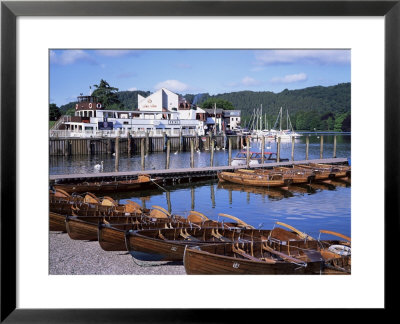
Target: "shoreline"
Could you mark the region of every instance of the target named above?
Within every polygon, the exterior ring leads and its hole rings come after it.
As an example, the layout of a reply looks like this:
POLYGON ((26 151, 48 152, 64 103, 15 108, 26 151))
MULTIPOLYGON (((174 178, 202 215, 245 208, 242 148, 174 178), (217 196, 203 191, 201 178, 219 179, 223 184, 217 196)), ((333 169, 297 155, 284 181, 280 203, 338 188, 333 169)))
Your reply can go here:
POLYGON ((70 239, 67 233, 49 231, 49 275, 186 275, 183 263, 179 264, 170 262, 161 262, 153 263, 149 262, 138 265, 127 251, 103 251, 97 241, 83 241, 70 239))

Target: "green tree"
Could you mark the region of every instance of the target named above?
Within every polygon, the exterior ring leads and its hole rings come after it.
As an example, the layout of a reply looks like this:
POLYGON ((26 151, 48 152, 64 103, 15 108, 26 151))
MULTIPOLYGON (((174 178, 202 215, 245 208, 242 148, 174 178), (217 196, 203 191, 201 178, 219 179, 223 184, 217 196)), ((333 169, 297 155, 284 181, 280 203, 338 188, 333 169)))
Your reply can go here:
POLYGON ((58 106, 55 104, 53 103, 49 105, 49 121, 54 121, 58 120, 61 116, 62 115, 60 110, 58 106))
POLYGON ((108 109, 119 109, 123 107, 123 106, 117 96, 118 88, 112 87, 108 84, 105 80, 101 79, 99 85, 95 85, 93 86, 97 89, 93 91, 92 96, 94 96, 98 98, 99 102, 101 102, 104 107, 108 109))
POLYGON ((226 110, 233 110, 235 109, 232 103, 226 100, 218 98, 210 98, 206 100, 201 104, 201 108, 214 108, 215 103, 216 104, 216 108, 220 108, 226 110))

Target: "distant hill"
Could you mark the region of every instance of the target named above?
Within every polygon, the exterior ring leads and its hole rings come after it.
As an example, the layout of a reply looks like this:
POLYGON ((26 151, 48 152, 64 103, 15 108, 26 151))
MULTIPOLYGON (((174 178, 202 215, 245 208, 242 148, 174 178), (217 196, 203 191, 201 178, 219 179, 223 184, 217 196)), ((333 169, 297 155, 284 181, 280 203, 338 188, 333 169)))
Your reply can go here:
MULTIPOLYGON (((252 116, 255 109, 259 109, 262 104, 263 111, 263 124, 266 119, 270 128, 274 125, 280 109, 282 107, 284 111, 284 123, 283 127, 286 128, 286 112, 288 109, 291 122, 294 128, 298 130, 322 130, 351 131, 351 83, 343 83, 337 85, 328 87, 318 86, 295 90, 290 90, 286 89, 279 93, 275 93, 268 91, 259 92, 247 91, 232 92, 214 95, 212 96, 207 93, 203 94, 187 94, 183 96, 190 102, 194 102, 201 107, 201 103, 208 99, 217 98, 231 102, 236 109, 241 110, 243 126, 250 124, 252 120, 252 116)), ((122 104, 121 110, 133 110, 137 109, 137 96, 139 94, 145 97, 149 96, 152 92, 136 90, 138 91, 123 91, 117 92, 118 98, 122 104)), ((60 107, 63 114, 73 114, 74 108, 76 101, 60 107)))

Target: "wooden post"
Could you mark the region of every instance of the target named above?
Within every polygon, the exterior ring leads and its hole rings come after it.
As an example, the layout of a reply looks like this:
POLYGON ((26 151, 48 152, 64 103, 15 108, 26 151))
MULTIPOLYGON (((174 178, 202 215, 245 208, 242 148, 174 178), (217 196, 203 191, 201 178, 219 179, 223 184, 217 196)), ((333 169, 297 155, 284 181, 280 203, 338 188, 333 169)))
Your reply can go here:
POLYGON ((280 152, 281 142, 281 138, 279 135, 277 145, 277 161, 279 164, 280 160, 280 152))
POLYGON ((244 149, 243 148, 243 137, 244 136, 240 135, 240 150, 244 149))
POLYGON ((232 139, 233 138, 229 137, 228 142, 228 165, 231 166, 232 158, 232 139))
POLYGON ((107 153, 110 154, 112 153, 112 149, 111 140, 109 137, 107 140, 107 153))
POLYGON ((190 158, 190 164, 191 168, 194 168, 194 139, 192 138, 190 138, 190 149, 191 153, 190 158))
POLYGON ((333 154, 333 158, 336 158, 336 152, 337 138, 335 134, 334 139, 333 154))
POLYGON ((211 196, 212 208, 215 208, 215 196, 214 187, 213 183, 210 187, 211 192, 211 196))
POLYGON ((320 159, 324 158, 323 157, 323 135, 321 135, 320 140, 320 159))
POLYGON ((246 137, 246 148, 247 152, 246 157, 246 164, 247 168, 249 168, 250 158, 250 138, 248 137, 246 137))
POLYGON ((163 132, 163 150, 165 153, 166 149, 167 143, 167 137, 165 129, 163 132))
POLYGON ((210 164, 211 168, 213 166, 214 154, 214 141, 212 140, 210 140, 210 143, 212 143, 210 146, 211 151, 210 158, 210 164))
POLYGON ((213 144, 214 144, 212 140, 213 136, 212 137, 212 132, 209 132, 209 148, 211 151, 211 146, 213 146, 213 144))
POLYGON ((128 131, 127 136, 127 143, 128 157, 132 156, 131 155, 131 136, 130 131, 128 131))
POLYGON ((295 142, 295 138, 296 137, 292 136, 292 143, 291 156, 291 160, 294 161, 294 152, 295 142))
POLYGON ((117 134, 117 136, 115 140, 115 172, 118 172, 119 166, 119 134, 117 134))
POLYGON ((265 136, 262 136, 261 141, 261 164, 264 164, 265 160, 264 162, 265 158, 264 156, 265 146, 265 136))
POLYGON ((142 171, 145 170, 145 138, 141 138, 141 169, 142 171))
POLYGON ((167 151, 166 162, 166 169, 169 169, 170 161, 170 148, 171 144, 170 143, 170 139, 167 139, 167 146, 166 153, 167 151))
POLYGON ((306 155, 305 159, 308 160, 309 152, 309 135, 307 135, 306 140, 306 155))
POLYGON ((182 133, 182 129, 180 129, 179 134, 179 151, 182 151, 183 149, 183 140, 182 133))
POLYGON ((145 154, 147 155, 149 152, 149 132, 147 129, 145 135, 146 136, 145 139, 146 140, 145 145, 145 154))
POLYGON ((195 208, 195 191, 194 187, 191 187, 191 210, 194 210, 195 208))
POLYGON ((172 209, 171 206, 170 191, 166 191, 166 192, 167 208, 169 213, 171 214, 172 209))
POLYGON ((228 190, 229 198, 229 204, 232 205, 232 189, 230 189, 228 190))
POLYGON ((240 139, 239 135, 236 135, 236 149, 239 149, 240 143, 240 139))

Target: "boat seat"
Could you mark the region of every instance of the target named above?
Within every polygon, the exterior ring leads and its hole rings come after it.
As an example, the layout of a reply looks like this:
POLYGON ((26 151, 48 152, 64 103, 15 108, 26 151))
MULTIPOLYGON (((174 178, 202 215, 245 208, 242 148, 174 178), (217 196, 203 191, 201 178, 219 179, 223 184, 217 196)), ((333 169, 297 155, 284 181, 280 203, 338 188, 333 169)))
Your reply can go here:
POLYGON ((188 231, 185 228, 185 233, 181 227, 180 232, 180 236, 182 236, 185 240, 196 241, 200 241, 199 239, 193 236, 186 232, 188 231))

